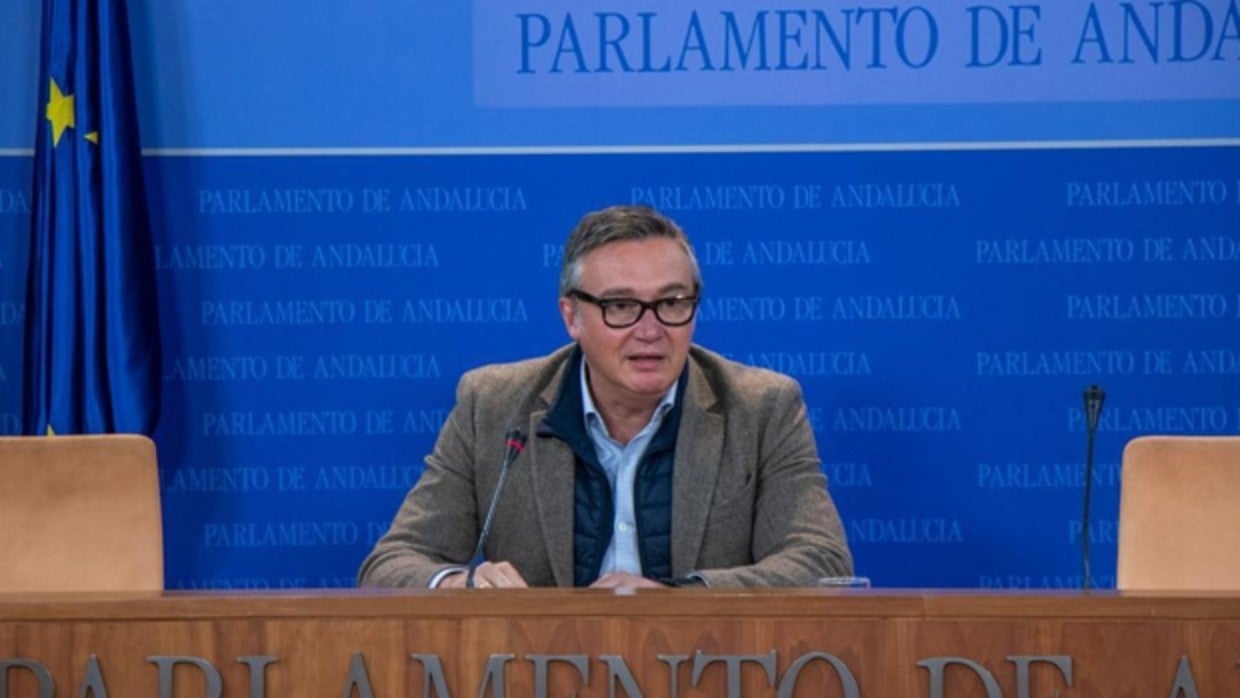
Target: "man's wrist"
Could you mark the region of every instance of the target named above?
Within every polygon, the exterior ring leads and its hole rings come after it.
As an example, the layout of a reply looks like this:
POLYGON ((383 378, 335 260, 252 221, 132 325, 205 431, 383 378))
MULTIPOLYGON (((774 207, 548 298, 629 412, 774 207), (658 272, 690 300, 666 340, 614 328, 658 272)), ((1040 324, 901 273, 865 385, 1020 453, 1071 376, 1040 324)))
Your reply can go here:
POLYGON ((456 574, 461 574, 467 571, 466 567, 455 566, 442 569, 433 576, 427 587, 433 589, 440 587, 444 580, 456 574))

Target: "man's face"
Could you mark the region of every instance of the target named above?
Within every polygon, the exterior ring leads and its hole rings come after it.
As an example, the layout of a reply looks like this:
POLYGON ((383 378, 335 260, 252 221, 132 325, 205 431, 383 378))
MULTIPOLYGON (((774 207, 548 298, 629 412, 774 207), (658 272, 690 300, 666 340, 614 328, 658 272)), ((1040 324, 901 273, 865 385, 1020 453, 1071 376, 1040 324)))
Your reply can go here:
MULTIPOLYGON (((677 327, 666 326, 657 319, 653 310, 646 310, 635 325, 618 329, 607 326, 603 320, 601 308, 585 301, 561 298, 560 308, 568 333, 582 348, 589 370, 592 395, 602 409, 614 403, 641 405, 659 400, 678 378, 684 366, 696 321, 677 327)), ((695 291, 692 267, 688 257, 676 241, 666 237, 609 243, 583 256, 577 289, 600 299, 633 298, 648 302, 672 296, 692 295, 695 291)))

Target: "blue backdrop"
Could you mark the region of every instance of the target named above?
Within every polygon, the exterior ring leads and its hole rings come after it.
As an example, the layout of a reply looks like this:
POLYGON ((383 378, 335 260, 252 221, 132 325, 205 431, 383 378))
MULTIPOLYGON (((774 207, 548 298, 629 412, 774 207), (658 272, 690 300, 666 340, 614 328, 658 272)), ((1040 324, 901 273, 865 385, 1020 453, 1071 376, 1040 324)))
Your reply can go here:
MULTIPOLYGON (((651 203, 678 220, 693 238, 707 280, 697 340, 737 359, 787 372, 802 382, 827 473, 862 573, 881 586, 1079 586, 1081 535, 1093 541, 1095 584, 1113 586, 1120 449, 1140 433, 1240 433, 1240 15, 1235 2, 994 6, 938 2, 896 8, 784 8, 721 0, 662 9, 633 2, 490 2, 452 7, 391 1, 210 3, 131 2, 148 189, 156 241, 164 351, 164 413, 159 431, 169 587, 344 586, 417 477, 464 369, 547 352, 567 340, 554 307, 562 240, 582 212, 617 202, 651 203), (1081 532, 1084 451, 1081 389, 1096 382, 1109 392, 1099 434, 1092 525, 1081 532)), ((21 332, 35 96, 37 2, 22 0, 0 10, 0 92, 16 96, 0 105, 0 432, 18 431, 21 332)))

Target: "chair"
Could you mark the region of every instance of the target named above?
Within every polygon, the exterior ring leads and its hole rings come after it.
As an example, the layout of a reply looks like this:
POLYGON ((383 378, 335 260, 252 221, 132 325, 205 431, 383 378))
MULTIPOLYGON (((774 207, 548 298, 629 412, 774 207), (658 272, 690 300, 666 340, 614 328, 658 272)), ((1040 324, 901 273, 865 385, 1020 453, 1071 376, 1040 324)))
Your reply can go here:
POLYGON ((164 581, 161 509, 155 446, 149 438, 133 435, 96 436, 0 437, 0 592, 162 590, 164 581))
POLYGON ((1124 590, 1240 590, 1240 437, 1188 436, 1147 436, 1130 440, 1123 452, 1119 522, 1117 588, 1124 590))

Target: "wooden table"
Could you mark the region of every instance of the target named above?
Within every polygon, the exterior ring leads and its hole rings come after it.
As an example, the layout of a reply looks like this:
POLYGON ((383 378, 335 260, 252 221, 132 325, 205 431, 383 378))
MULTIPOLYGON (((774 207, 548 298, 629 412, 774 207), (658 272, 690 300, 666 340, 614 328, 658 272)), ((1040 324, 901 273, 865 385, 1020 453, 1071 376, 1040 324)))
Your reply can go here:
POLYGON ((0 668, 7 667, 0 697, 55 696, 106 695, 116 698, 177 696, 302 698, 352 696, 653 696, 958 698, 1149 697, 1240 698, 1240 594, 1155 594, 812 589, 744 591, 682 589, 626 591, 524 590, 201 592, 0 595, 0 668))

